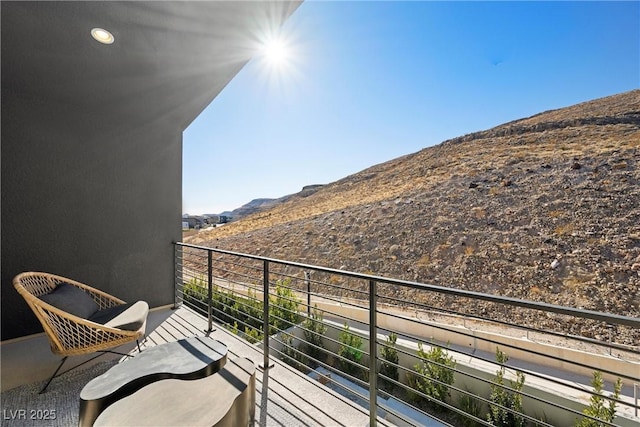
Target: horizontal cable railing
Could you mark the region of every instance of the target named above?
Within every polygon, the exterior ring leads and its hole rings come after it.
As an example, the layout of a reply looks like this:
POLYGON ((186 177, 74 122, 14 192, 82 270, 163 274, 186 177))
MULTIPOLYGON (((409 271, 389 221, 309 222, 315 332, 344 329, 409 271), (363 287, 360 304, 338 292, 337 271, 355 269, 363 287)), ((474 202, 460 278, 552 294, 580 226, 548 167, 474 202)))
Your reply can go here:
POLYGON ((638 384, 640 380, 640 322, 637 318, 388 278, 181 243, 175 243, 176 305, 186 304, 208 318, 208 331, 212 331, 214 321, 252 343, 261 342, 264 350, 263 369, 272 365, 272 355, 362 405, 369 414, 372 426, 380 416, 418 426, 426 419, 437 419, 444 425, 486 426, 638 425, 638 384))

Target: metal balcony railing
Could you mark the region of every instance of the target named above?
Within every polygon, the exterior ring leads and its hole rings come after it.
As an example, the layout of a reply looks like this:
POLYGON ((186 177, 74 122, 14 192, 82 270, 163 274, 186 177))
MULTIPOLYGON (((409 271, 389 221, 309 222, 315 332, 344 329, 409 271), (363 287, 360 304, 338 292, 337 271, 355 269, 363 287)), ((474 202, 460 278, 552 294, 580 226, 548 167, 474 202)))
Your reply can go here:
POLYGON ((181 243, 175 243, 175 305, 187 304, 207 318, 209 331, 214 329, 214 321, 252 342, 262 342, 264 358, 261 368, 270 367, 270 357, 277 357, 368 408, 371 426, 379 416, 401 423, 419 425, 432 421, 441 425, 490 426, 496 425, 567 426, 579 425, 612 426, 639 425, 638 386, 640 379, 640 319, 631 317, 412 282, 181 243), (619 393, 613 393, 614 385, 619 379, 619 393))

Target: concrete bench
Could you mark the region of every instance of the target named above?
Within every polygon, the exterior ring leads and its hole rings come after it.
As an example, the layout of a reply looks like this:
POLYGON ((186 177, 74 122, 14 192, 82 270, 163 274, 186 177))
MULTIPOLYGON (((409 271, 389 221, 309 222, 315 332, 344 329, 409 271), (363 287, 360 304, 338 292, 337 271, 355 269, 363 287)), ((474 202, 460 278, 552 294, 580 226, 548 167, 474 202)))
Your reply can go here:
POLYGON ((94 426, 187 426, 191 427, 204 426, 231 427, 253 425, 255 418, 256 391, 255 386, 255 366, 250 359, 240 358, 228 362, 218 373, 202 379, 188 381, 175 379, 166 379, 147 385, 136 392, 112 404, 99 415, 95 422, 94 426))
POLYGON ((82 390, 80 394, 80 406, 79 423, 80 427, 91 426, 100 414, 113 403, 136 392, 146 386, 155 382, 166 379, 193 380, 207 377, 217 372, 225 365, 227 356, 227 347, 220 342, 207 337, 193 337, 156 346, 145 350, 139 354, 116 365, 103 374, 90 381, 82 390))

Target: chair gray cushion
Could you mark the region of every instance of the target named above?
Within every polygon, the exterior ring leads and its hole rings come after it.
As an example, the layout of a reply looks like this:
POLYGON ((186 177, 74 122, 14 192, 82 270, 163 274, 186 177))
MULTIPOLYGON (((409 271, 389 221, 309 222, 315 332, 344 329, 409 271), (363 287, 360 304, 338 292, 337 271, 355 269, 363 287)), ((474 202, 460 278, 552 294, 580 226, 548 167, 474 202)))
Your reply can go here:
POLYGON ((45 302, 61 310, 84 319, 91 317, 99 308, 93 299, 88 293, 77 287, 68 283, 62 283, 58 284, 54 290, 47 294, 41 296, 40 299, 45 302))
POLYGON ((112 307, 95 312, 88 320, 107 326, 130 331, 137 331, 144 325, 148 314, 149 308, 147 303, 142 300, 137 302, 124 304, 112 307))

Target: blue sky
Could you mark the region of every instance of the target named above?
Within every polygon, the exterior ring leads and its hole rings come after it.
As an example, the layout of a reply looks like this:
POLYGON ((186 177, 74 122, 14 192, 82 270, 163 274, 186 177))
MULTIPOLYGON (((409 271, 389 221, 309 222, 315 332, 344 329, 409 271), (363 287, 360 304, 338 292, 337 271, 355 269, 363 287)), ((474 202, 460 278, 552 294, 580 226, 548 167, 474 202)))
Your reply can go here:
POLYGON ((192 214, 217 213, 235 208, 257 197, 278 197, 299 191, 304 185, 329 183, 374 165, 473 131, 486 129, 511 120, 640 87, 640 2, 349 2, 307 1, 300 6, 281 30, 288 45, 288 62, 277 69, 268 65, 260 55, 251 60, 183 134, 183 211, 192 214))

